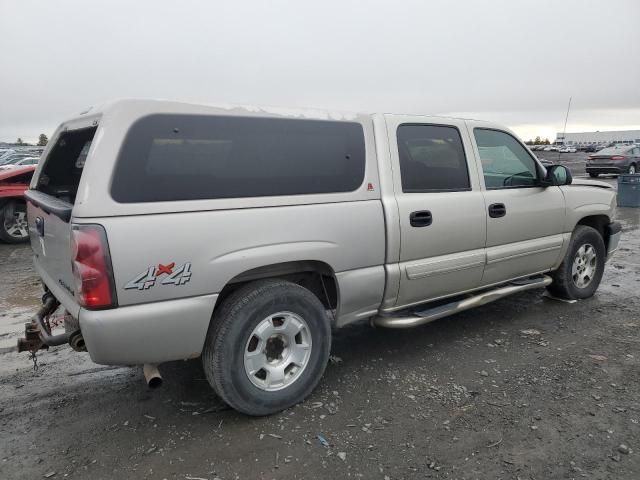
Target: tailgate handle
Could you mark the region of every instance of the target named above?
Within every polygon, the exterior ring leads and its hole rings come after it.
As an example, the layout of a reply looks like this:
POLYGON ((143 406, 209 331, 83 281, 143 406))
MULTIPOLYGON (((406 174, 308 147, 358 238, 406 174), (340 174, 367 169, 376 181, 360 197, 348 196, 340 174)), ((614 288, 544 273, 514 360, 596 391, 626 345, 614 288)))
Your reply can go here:
POLYGON ((36 217, 35 222, 36 231, 40 237, 44 237, 44 219, 41 217, 36 217))
POLYGON ((506 208, 504 204, 502 203, 494 203, 489 206, 488 211, 489 211, 489 215, 491 218, 495 218, 504 217, 506 214, 506 208))
POLYGON ((424 211, 415 211, 410 214, 410 222, 411 226, 416 227, 424 227, 428 226, 432 224, 432 215, 430 211, 426 210, 424 211))

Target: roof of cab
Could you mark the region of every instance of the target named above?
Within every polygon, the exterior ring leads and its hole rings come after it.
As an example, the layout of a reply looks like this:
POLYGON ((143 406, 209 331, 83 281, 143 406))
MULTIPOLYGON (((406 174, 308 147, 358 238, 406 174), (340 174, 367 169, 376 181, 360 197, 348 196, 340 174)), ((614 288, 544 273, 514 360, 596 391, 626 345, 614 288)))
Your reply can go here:
POLYGON ((220 103, 210 104, 199 104, 157 99, 120 99, 107 102, 100 105, 90 107, 82 111, 75 117, 95 114, 106 115, 115 110, 135 110, 156 111, 160 113, 206 113, 215 114, 224 113, 229 115, 276 116, 325 120, 340 120, 347 121, 354 120, 358 117, 369 115, 365 113, 337 111, 333 111, 313 108, 263 106, 220 103))
POLYGON ((323 120, 353 121, 360 117, 370 117, 374 115, 395 115, 429 117, 435 120, 471 120, 473 119, 443 115, 438 115, 395 112, 354 112, 322 109, 309 107, 282 107, 262 105, 249 105, 222 103, 201 104, 157 99, 118 99, 85 109, 74 118, 92 115, 105 115, 114 110, 137 110, 156 111, 160 113, 201 113, 238 115, 265 116, 278 116, 292 118, 301 118, 323 120))

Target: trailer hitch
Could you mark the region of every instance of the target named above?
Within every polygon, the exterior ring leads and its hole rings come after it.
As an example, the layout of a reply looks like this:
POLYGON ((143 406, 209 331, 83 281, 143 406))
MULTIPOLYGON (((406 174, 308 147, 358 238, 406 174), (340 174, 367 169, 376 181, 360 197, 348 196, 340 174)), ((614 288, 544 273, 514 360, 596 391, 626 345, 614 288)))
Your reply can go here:
POLYGON ((47 349, 51 346, 61 345, 67 342, 69 338, 69 334, 65 333, 57 335, 52 335, 48 317, 59 307, 59 303, 51 293, 46 293, 43 297, 43 304, 39 311, 36 313, 30 322, 25 324, 25 337, 18 339, 18 352, 30 351, 34 357, 37 351, 43 349, 47 349))

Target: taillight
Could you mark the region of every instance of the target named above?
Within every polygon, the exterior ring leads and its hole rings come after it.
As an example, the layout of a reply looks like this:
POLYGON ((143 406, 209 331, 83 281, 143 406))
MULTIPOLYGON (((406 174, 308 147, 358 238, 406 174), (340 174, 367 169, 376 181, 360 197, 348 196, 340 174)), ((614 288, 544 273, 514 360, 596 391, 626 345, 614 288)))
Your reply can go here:
POLYGON ((93 224, 86 225, 73 225, 71 233, 71 247, 72 269, 75 282, 75 295, 81 306, 91 309, 98 309, 109 308, 117 306, 113 277, 112 267, 105 230, 102 226, 93 224))
POLYGON ((611 160, 623 160, 627 157, 619 155, 616 155, 611 157, 611 160))

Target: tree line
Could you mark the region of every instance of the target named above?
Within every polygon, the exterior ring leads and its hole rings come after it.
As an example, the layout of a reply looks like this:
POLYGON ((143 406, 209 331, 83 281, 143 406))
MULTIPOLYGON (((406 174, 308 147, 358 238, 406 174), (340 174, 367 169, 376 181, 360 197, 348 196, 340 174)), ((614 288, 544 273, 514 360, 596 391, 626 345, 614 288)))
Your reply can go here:
POLYGON ((549 145, 551 144, 550 140, 546 137, 543 141, 538 135, 534 140, 529 140, 525 142, 525 144, 530 145, 549 145))
MULTIPOLYGON (((46 146, 48 142, 48 137, 43 132, 41 135, 40 133, 36 146, 46 146)), ((16 145, 20 146, 27 145, 31 145, 29 144, 24 142, 22 138, 18 137, 15 143, 16 145)))

